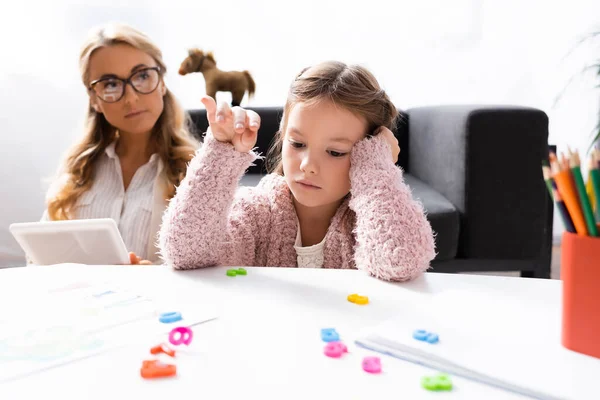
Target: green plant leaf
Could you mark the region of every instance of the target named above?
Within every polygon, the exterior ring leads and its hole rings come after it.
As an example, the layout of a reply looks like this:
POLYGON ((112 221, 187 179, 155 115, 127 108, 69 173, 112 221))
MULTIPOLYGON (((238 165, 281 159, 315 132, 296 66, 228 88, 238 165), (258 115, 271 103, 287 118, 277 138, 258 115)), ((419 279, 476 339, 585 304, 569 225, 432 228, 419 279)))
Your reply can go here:
POLYGON ((594 64, 583 67, 580 71, 576 73, 571 77, 563 88, 555 98, 552 107, 555 107, 562 98, 571 84, 577 79, 582 77, 585 73, 591 70, 594 70, 596 75, 600 76, 600 64, 594 64))
POLYGON ((600 140, 600 118, 599 116, 599 121, 595 129, 595 136, 592 140, 589 147, 588 152, 593 148, 596 143, 596 142, 600 140))

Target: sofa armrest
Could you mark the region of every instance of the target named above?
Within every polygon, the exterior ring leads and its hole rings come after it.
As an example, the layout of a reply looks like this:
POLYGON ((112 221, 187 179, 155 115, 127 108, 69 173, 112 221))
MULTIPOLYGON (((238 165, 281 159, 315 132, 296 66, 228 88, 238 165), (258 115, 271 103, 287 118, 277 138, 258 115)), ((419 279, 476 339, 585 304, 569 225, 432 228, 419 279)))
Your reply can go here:
POLYGON ((409 118, 409 172, 445 196, 458 209, 460 216, 460 231, 457 257, 466 258, 521 259, 537 259, 544 256, 547 246, 549 197, 542 176, 541 161, 548 157, 548 117, 543 111, 531 108, 512 106, 462 106, 421 107, 408 110, 409 118))

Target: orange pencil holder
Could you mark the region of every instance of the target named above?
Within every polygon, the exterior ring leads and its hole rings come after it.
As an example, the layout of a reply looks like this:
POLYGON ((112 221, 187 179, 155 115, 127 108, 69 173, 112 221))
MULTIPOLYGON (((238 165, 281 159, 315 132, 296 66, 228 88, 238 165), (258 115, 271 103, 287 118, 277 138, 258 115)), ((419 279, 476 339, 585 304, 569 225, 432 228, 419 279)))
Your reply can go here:
POLYGON ((561 278, 563 286, 562 299, 562 345, 566 348, 576 352, 600 358, 600 237, 581 236, 574 233, 565 232, 562 239, 561 270, 561 278))

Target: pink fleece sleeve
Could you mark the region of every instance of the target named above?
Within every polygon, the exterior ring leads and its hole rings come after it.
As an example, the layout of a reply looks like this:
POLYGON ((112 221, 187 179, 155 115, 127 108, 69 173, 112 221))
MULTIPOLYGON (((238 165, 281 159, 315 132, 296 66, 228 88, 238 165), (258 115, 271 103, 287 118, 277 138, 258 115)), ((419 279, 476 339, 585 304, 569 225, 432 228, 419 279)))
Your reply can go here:
POLYGON ((255 246, 260 242, 256 236, 260 225, 264 230, 268 221, 268 202, 253 188, 238 188, 238 184, 245 171, 258 156, 254 153, 241 153, 236 151, 231 144, 217 142, 211 134, 207 133, 203 144, 189 164, 186 176, 179 186, 164 215, 159 233, 159 246, 161 258, 176 269, 191 269, 216 265, 253 265, 257 262, 255 246))
POLYGON ((351 199, 349 205, 356 214, 356 225, 355 232, 357 243, 355 251, 355 260, 357 268, 365 270, 377 278, 392 281, 406 281, 416 277, 429 268, 431 260, 435 257, 435 246, 433 232, 421 204, 413 199, 409 187, 404 183, 402 170, 392 163, 390 148, 384 138, 377 136, 370 139, 363 139, 354 146, 351 157, 350 179, 351 183, 351 199))

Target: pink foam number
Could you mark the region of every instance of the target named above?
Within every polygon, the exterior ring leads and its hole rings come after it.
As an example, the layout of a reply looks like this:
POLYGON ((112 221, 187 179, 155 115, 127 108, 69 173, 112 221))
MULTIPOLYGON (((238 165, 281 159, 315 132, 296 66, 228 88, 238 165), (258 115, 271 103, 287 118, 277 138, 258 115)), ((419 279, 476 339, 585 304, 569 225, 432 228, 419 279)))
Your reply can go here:
POLYGON ((366 357, 363 359, 362 366, 363 370, 370 373, 380 373, 381 371, 381 362, 379 357, 366 357))
POLYGON ((188 345, 191 343, 193 336, 192 330, 188 327, 177 327, 172 329, 169 335, 169 342, 174 345, 179 345, 183 344, 188 345))
POLYGON ((336 341, 334 342, 328 342, 324 349, 324 354, 329 357, 336 358, 341 357, 344 353, 348 353, 347 348, 343 343, 336 341))

